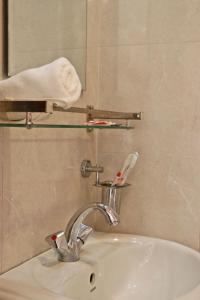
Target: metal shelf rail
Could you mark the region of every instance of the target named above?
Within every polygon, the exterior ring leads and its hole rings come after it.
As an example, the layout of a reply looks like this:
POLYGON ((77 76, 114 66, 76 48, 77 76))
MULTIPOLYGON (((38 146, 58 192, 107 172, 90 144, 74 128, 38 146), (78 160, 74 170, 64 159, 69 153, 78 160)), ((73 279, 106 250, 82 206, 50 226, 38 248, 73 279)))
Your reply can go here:
POLYGON ((53 114, 53 112, 67 112, 71 113, 86 114, 86 122, 92 121, 96 119, 119 120, 126 120, 124 121, 133 120, 142 120, 142 113, 140 112, 133 113, 125 112, 119 112, 103 110, 96 109, 92 106, 88 106, 85 108, 75 107, 67 108, 63 108, 53 103, 52 99, 17 99, 7 98, 4 100, 0 101, 0 112, 9 113, 7 112, 18 113, 25 113, 26 115, 25 123, 23 124, 11 122, 9 123, 0 123, 0 127, 25 127, 29 129, 34 128, 86 128, 90 130, 97 128, 104 129, 102 128, 123 129, 127 129, 134 128, 127 125, 120 125, 120 124, 104 126, 98 125, 87 125, 75 124, 77 125, 69 124, 38 124, 33 122, 32 114, 37 113, 44 113, 53 114))

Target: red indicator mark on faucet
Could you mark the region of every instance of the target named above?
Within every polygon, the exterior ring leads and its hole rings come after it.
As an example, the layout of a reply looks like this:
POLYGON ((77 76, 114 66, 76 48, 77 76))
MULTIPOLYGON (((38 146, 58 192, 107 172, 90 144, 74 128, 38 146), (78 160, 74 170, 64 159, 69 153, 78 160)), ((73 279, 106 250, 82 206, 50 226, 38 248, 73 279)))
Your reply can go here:
POLYGON ((51 238, 54 242, 57 238, 57 237, 55 234, 51 236, 51 238))

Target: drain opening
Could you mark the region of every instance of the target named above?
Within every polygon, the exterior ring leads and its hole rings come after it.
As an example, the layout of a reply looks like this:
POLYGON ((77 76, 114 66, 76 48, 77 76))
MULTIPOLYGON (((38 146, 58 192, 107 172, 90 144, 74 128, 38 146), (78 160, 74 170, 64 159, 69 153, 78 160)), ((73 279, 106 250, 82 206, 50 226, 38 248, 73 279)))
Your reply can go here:
POLYGON ((90 278, 90 284, 93 285, 95 284, 95 274, 93 273, 91 273, 90 278))

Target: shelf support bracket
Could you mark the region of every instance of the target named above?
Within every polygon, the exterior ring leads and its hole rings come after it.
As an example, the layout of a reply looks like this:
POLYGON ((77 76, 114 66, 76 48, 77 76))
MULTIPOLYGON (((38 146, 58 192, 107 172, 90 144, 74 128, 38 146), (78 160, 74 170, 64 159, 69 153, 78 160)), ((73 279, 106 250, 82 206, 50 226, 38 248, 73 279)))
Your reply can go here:
POLYGON ((28 129, 32 129, 33 122, 32 119, 32 113, 30 112, 26 112, 26 128, 28 129))
MULTIPOLYGON (((87 123, 96 119, 118 120, 122 120, 126 121, 131 120, 142 120, 142 112, 136 112, 132 113, 128 112, 121 112, 111 111, 96 109, 91 105, 89 105, 85 108, 75 107, 68 108, 64 108, 53 103, 55 102, 59 102, 59 99, 23 99, 5 98, 5 100, 0 101, 0 112, 7 112, 26 113, 26 125, 29 130, 33 127, 32 113, 48 113, 52 114, 54 112, 68 112, 81 114, 85 114, 87 123)), ((89 132, 93 131, 93 128, 87 128, 88 133, 89 132)))

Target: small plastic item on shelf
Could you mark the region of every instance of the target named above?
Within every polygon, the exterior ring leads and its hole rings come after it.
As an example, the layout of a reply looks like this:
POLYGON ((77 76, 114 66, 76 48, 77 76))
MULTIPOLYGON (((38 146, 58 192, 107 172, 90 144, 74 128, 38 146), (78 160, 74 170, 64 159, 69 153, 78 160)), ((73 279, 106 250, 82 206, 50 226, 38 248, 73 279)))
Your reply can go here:
POLYGON ((93 125, 96 126, 94 125, 99 126, 120 126, 122 125, 111 121, 99 120, 91 120, 85 123, 85 124, 89 126, 93 125))

